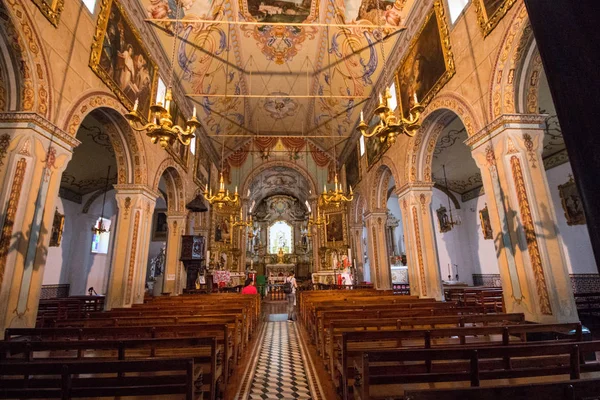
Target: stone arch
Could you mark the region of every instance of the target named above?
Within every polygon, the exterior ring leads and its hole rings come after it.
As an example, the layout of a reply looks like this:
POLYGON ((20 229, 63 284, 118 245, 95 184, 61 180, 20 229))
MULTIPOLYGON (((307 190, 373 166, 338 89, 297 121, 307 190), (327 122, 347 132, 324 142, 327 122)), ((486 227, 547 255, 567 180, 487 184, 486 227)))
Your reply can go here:
POLYGON ((387 205, 387 198, 389 182, 392 177, 397 185, 399 177, 398 177, 394 163, 389 157, 384 156, 375 166, 376 171, 369 193, 370 198, 369 205, 369 210, 386 209, 387 205))
POLYGON ((183 180, 184 173, 179 165, 170 157, 164 159, 158 168, 153 182, 152 189, 158 193, 159 191, 158 187, 160 182, 161 177, 165 176, 165 181, 167 188, 167 208, 169 212, 186 212, 185 206, 186 196, 183 180))
POLYGON ((4 47, 2 53, 7 52, 12 60, 12 66, 16 67, 13 72, 16 84, 13 93, 17 93, 18 99, 9 100, 11 104, 16 104, 15 110, 22 111, 36 112, 51 121, 52 109, 52 86, 50 68, 39 36, 27 9, 22 0, 7 0, 0 3, 0 11, 5 17, 0 19, 0 42, 5 41, 0 47, 4 47))
POLYGON ((532 30, 524 3, 521 3, 511 21, 502 41, 490 79, 489 117, 492 121, 504 114, 513 114, 526 108, 518 105, 517 97, 519 92, 519 85, 524 81, 519 78, 523 65, 523 59, 531 54, 533 39, 533 34, 532 30))
MULTIPOLYGON (((472 108, 461 96, 453 93, 444 93, 433 100, 422 115, 423 124, 415 136, 411 138, 407 147, 405 177, 406 182, 427 182, 431 181, 431 167, 432 155, 437 139, 439 135, 450 120, 457 116, 461 119, 469 137, 473 136, 484 127, 477 115, 472 108)), ((397 182, 397 187, 401 186, 397 182)))
POLYGON ((307 181, 310 185, 310 189, 314 196, 317 192, 317 186, 316 182, 313 178, 304 167, 293 162, 282 160, 275 160, 273 161, 269 161, 256 166, 248 175, 245 179, 241 187, 240 193, 244 195, 247 193, 253 180, 261 173, 266 170, 275 167, 286 167, 291 169, 301 174, 307 181))
POLYGON ((353 224, 362 224, 363 215, 366 210, 366 200, 365 202, 366 197, 360 192, 355 192, 355 199, 353 203, 353 207, 351 216, 353 224))
MULTIPOLYGON (((100 91, 92 91, 83 95, 75 102, 66 116, 62 127, 70 136, 75 136, 81 123, 87 115, 96 110, 100 109, 103 113, 112 123, 108 125, 114 128, 109 134, 114 147, 116 142, 120 142, 122 148, 127 157, 129 167, 126 172, 127 174, 126 183, 143 184, 148 184, 148 179, 146 159, 143 143, 139 133, 132 130, 122 115, 128 111, 112 94, 100 91)), ((119 183, 121 183, 121 170, 119 170, 119 183)), ((119 160, 117 162, 119 166, 119 160)))

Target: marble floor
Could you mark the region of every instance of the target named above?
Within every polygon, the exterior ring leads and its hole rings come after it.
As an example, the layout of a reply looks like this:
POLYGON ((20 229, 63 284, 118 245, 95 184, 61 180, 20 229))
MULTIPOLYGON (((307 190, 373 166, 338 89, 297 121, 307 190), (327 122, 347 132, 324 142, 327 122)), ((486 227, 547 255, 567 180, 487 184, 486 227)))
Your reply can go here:
POLYGON ((229 399, 241 400, 284 399, 317 400, 330 398, 325 395, 319 376, 323 377, 322 366, 315 365, 314 351, 307 342, 302 326, 297 322, 288 322, 285 312, 285 303, 278 303, 264 304, 263 313, 263 324, 256 338, 254 347, 248 359, 244 361, 245 368, 242 379, 236 394, 229 399))

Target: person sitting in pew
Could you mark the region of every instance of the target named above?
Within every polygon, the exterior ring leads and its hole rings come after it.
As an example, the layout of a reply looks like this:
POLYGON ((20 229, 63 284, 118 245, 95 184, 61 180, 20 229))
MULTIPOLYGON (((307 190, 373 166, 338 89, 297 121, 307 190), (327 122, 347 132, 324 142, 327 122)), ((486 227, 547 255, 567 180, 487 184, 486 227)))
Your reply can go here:
POLYGON ((256 294, 258 293, 256 287, 254 286, 254 282, 251 278, 247 278, 249 279, 246 279, 244 287, 241 291, 241 294, 256 294))

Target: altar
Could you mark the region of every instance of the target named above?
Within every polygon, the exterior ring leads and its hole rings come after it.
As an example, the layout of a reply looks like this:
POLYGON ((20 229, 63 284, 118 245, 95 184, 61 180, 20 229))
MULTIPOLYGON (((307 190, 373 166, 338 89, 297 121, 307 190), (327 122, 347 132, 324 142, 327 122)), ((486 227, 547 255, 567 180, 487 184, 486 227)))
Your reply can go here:
POLYGON ((337 270, 329 270, 317 272, 312 273, 312 280, 313 284, 338 285, 353 285, 353 277, 347 269, 345 273, 344 270, 335 269, 337 270))
POLYGON ((213 283, 220 287, 227 287, 225 286, 233 287, 245 284, 246 277, 244 272, 233 272, 225 270, 215 270, 209 273, 210 278, 212 283, 213 283))
POLYGON ((281 263, 276 264, 267 264, 266 267, 265 272, 269 280, 269 283, 276 283, 283 282, 288 273, 295 272, 296 265, 288 263, 289 264, 281 263))

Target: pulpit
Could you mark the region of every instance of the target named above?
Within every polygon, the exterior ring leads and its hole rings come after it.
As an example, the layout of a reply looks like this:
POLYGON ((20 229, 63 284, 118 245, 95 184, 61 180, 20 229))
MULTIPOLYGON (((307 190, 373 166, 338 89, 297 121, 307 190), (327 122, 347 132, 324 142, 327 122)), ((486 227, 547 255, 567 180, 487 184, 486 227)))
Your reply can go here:
POLYGON ((182 261, 186 270, 187 280, 186 289, 195 289, 195 284, 199 275, 204 275, 205 267, 204 263, 205 259, 204 257, 205 251, 205 238, 202 236, 186 235, 182 235, 182 243, 180 261, 182 261))

